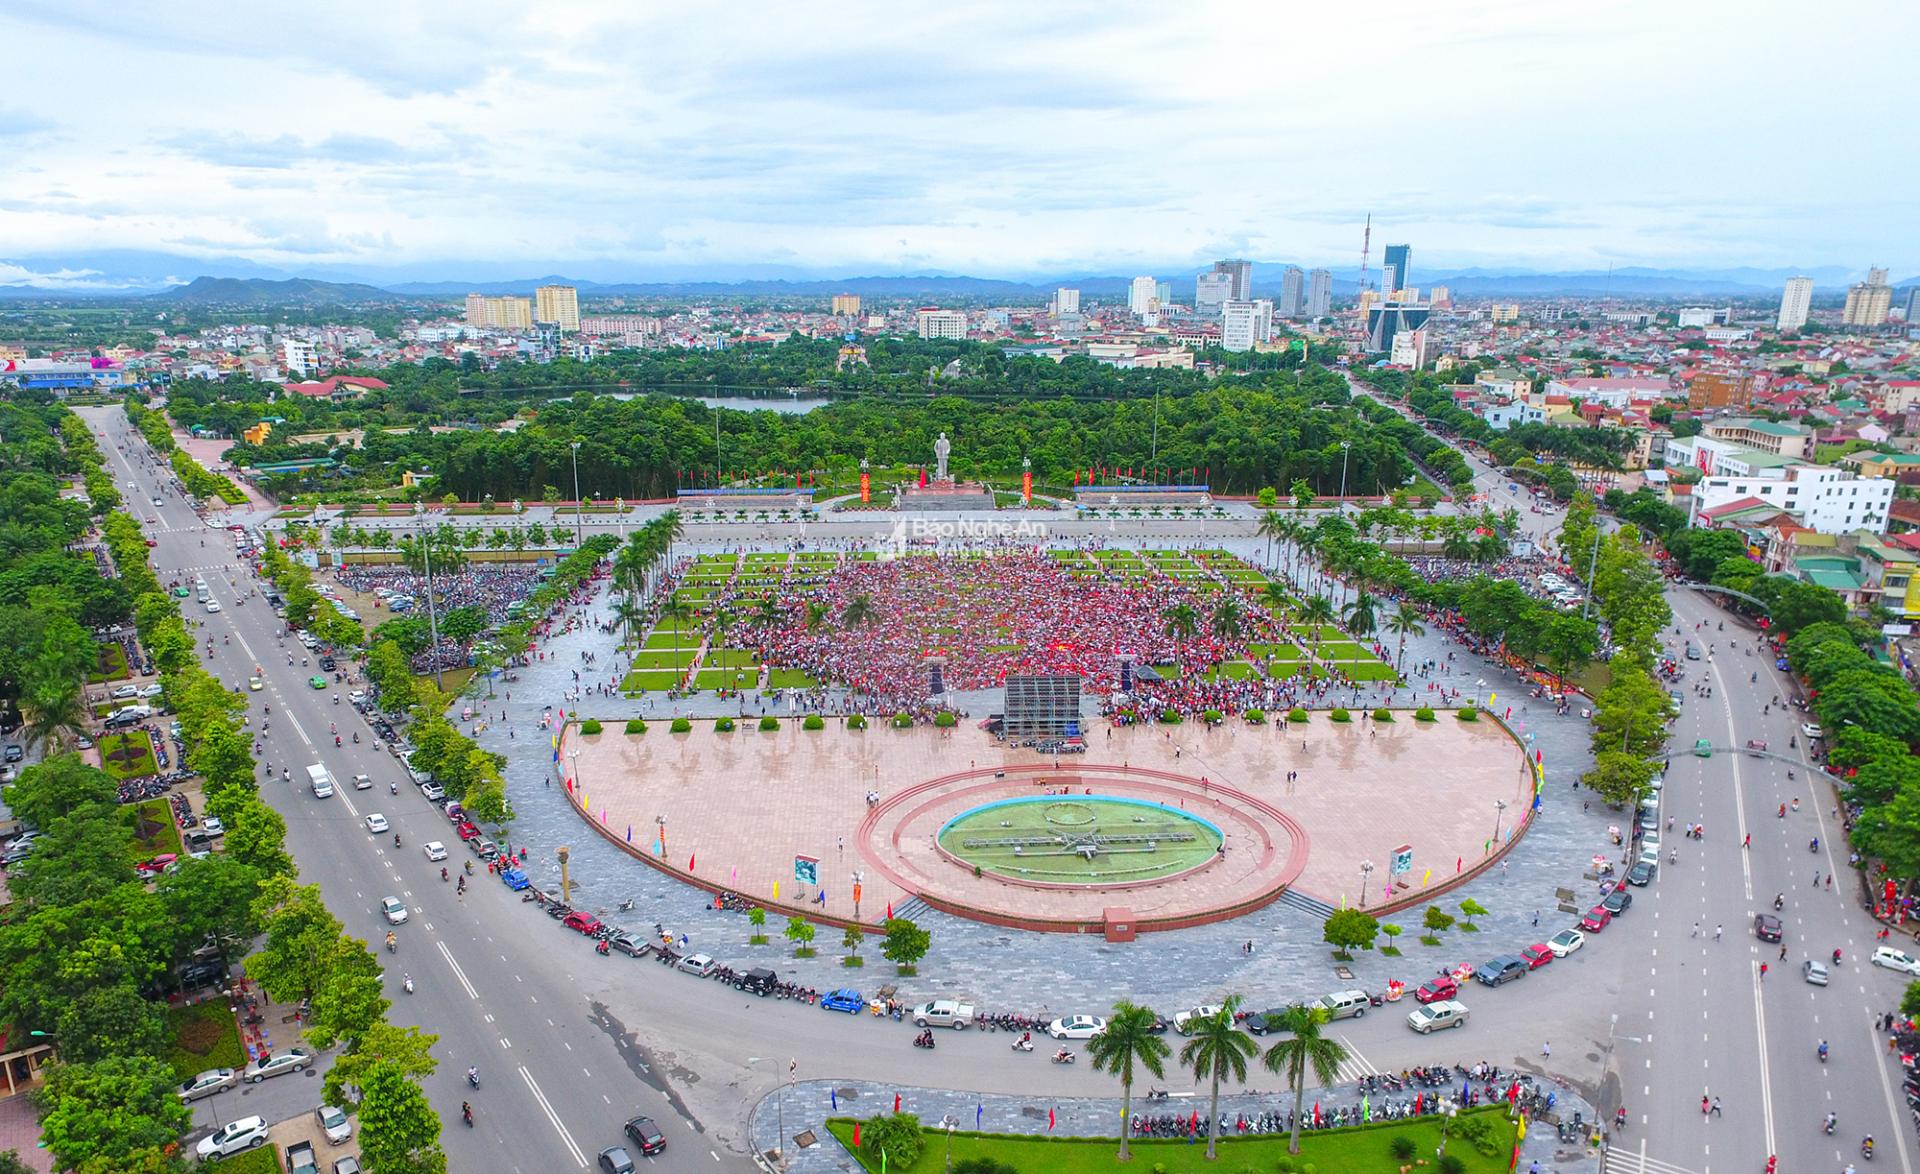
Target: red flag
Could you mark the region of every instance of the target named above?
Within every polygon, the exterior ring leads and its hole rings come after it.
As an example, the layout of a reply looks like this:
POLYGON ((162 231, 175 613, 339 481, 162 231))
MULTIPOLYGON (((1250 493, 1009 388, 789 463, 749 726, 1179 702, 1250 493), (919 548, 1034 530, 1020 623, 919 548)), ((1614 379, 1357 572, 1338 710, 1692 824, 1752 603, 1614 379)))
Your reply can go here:
POLYGON ((900 1112, 901 1100, 900 1094, 896 1093, 894 1096, 894 1111, 897 1115, 900 1112))
POLYGON ((1423 1094, 1416 1094, 1415 1116, 1419 1116, 1423 1111, 1423 1094))
POLYGON ((1055 1114, 1054 1109, 1050 1107, 1049 1112, 1049 1130, 1052 1131, 1055 1126, 1055 1114))
POLYGON ((1315 1128, 1319 1127, 1321 1122, 1320 1109, 1320 1103, 1316 1100, 1313 1111, 1313 1120, 1315 1128))
POLYGON ((690 855, 688 869, 689 873, 695 870, 695 855, 690 855))
POLYGON ((919 475, 918 487, 923 489, 927 487, 928 483, 928 479, 926 469, 922 466, 919 475))
POLYGON ((1456 872, 1462 871, 1463 857, 1457 857, 1456 864, 1456 872))
POLYGON ((1198 1123, 1197 1110, 1195 1110, 1192 1115, 1190 1121, 1190 1135, 1197 1132, 1198 1123))
POLYGON ((890 901, 886 907, 886 919, 891 920, 894 916, 890 901))
POLYGON ((854 1124, 852 1142, 853 1147, 857 1150, 860 1145, 860 1124, 857 1119, 854 1124))

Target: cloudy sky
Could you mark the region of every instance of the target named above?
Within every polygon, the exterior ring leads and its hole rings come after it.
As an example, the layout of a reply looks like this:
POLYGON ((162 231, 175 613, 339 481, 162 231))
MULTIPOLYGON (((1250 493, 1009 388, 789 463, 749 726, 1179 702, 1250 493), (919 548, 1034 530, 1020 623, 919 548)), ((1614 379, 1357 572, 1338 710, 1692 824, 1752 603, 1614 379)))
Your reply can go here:
POLYGON ((1412 241, 1417 269, 1892 265, 1897 279, 1920 271, 1920 129, 1910 82, 1920 9, 1912 0, 1850 0, 1818 6, 1661 0, 1382 0, 1335 4, 1208 3, 688 4, 631 0, 437 3, 9 0, 0 13, 9 71, 0 112, 0 282, 87 280, 81 270, 178 257, 182 276, 218 268, 389 278, 487 279, 561 273, 587 279, 947 271, 1001 277, 1174 271, 1223 254, 1358 267, 1362 216, 1373 213, 1376 242, 1412 241))

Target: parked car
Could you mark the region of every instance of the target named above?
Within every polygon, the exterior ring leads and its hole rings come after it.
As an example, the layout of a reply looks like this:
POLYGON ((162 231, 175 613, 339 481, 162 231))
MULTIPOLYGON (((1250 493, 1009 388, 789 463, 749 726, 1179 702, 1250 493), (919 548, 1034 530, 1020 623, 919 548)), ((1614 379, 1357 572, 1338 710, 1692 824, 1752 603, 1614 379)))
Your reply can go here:
POLYGON ((603 928, 601 922, 591 914, 580 911, 575 911, 567 914, 562 923, 566 927, 584 935, 591 935, 603 928))
POLYGON ((1103 1033, 1106 1025, 1104 1019, 1097 1016, 1075 1015, 1052 1020, 1047 1029, 1048 1034, 1056 1039, 1088 1039, 1103 1033))
POLYGON ((857 1014, 865 1009, 866 1001, 859 991, 849 988, 842 988, 831 991, 820 1000, 820 1005, 824 1009, 853 1014, 857 1014))
POLYGON ((261 1116, 249 1116, 237 1119, 219 1128, 198 1143, 195 1154, 204 1162, 238 1153, 265 1144, 269 1138, 267 1124, 261 1116))
POLYGON ((646 950, 648 943, 636 935, 628 932, 621 932, 608 939, 609 948, 630 956, 637 957, 646 950))
POLYGON ((325 1134, 330 1144, 344 1144, 352 1136, 352 1128, 348 1118, 342 1110, 334 1106, 324 1104, 315 1109, 315 1117, 325 1134))
POLYGON ((1920 960, 1905 952, 1891 947, 1877 947, 1869 960, 1873 965, 1897 971, 1912 976, 1920 976, 1920 960))
POLYGON ((703 953, 695 953, 683 958, 676 968, 682 971, 700 977, 707 977, 718 965, 715 959, 703 953))
POLYGON ((1502 955, 1488 960, 1476 968, 1474 978, 1484 985, 1495 987, 1524 976, 1531 969, 1525 959, 1512 955, 1502 955))
POLYGON ((1633 896, 1629 889, 1623 886, 1616 888, 1602 900, 1601 905, 1616 917, 1624 913, 1628 907, 1632 904, 1633 896))
POLYGON ((975 1014, 973 1005, 951 1000, 940 999, 924 1003, 915 1008, 911 1015, 915 1025, 923 1028, 931 1026, 947 1027, 956 1030, 963 1030, 973 1022, 975 1014))
POLYGON ((1635 863, 1628 872, 1626 878, 1627 882, 1632 885, 1642 887, 1648 886, 1657 874, 1657 865, 1650 861, 1642 860, 1635 863))
POLYGON ((184 1082, 176 1092, 183 1102, 190 1102, 225 1091, 237 1085, 241 1078, 235 1069, 222 1067, 205 1070, 184 1082))
POLYGON ((303 1070, 311 1064, 311 1057, 304 1049, 293 1048, 271 1054, 268 1058, 250 1063, 247 1067, 244 1078, 248 1083, 259 1083, 272 1077, 303 1070))
POLYGON ((1612 920, 1612 913, 1608 910, 1601 906, 1595 906, 1584 915, 1579 924, 1581 929, 1588 932, 1597 933, 1603 931, 1612 920))
POLYGON ((1252 1034, 1263 1035, 1270 1031, 1284 1030, 1285 1017, 1289 1009, 1283 1006, 1248 1014, 1242 1021, 1242 1026, 1252 1034))
POLYGON ((1520 952, 1520 956, 1527 962, 1530 969, 1537 969, 1550 963, 1555 956, 1550 947, 1544 943, 1537 943, 1527 947, 1520 952))
POLYGON ((736 989, 764 997, 772 993, 777 984, 777 974, 774 970, 766 968, 752 968, 737 978, 734 985, 736 989))
POLYGON ((1469 1018, 1469 1009, 1458 1001, 1436 1001, 1419 1007, 1407 1015, 1408 1025, 1417 1032, 1427 1034, 1440 1029, 1463 1026, 1469 1018))
POLYGON ((1222 1010, 1222 1005, 1201 1005, 1176 1013, 1173 1020, 1174 1030, 1184 1036, 1199 1026, 1199 1021, 1217 1016, 1222 1010))
POLYGON ((1822 738, 1824 732, 1821 726, 1815 723, 1803 723, 1800 728, 1801 735, 1809 739, 1818 739, 1822 738))
POLYGON ((437 801, 444 798, 445 793, 443 788, 435 782, 427 781, 419 785, 422 796, 430 801, 437 801))
POLYGON ((1427 1004, 1451 1000, 1458 992, 1458 985, 1452 977, 1443 975, 1427 981, 1416 990, 1415 997, 1418 1003, 1427 1004))

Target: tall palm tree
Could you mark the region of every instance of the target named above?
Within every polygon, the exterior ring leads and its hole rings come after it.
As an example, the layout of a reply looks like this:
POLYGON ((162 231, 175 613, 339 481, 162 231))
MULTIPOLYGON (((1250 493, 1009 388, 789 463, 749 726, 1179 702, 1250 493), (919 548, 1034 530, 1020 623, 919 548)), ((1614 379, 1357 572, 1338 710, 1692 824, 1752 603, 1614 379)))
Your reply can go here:
POLYGON ((1286 516, 1276 510, 1267 510, 1262 513, 1257 534, 1267 540, 1267 555, 1266 562, 1270 571, 1273 567, 1273 543, 1275 539, 1283 537, 1286 529, 1284 524, 1287 520, 1286 516))
POLYGON ((636 628, 645 618, 645 611, 640 605, 630 598, 615 603, 612 610, 614 618, 626 628, 628 640, 636 640, 636 628))
POLYGON ((841 613, 841 623, 843 627, 852 628, 863 626, 876 622, 878 618, 870 596, 863 593, 851 599, 841 613))
POLYGON ((1301 606, 1301 618, 1305 623, 1316 626, 1330 623, 1334 620, 1336 613, 1332 604, 1325 596, 1315 595, 1305 600, 1301 606))
POLYGON ((1399 637, 1396 670, 1403 673, 1405 644, 1408 636, 1424 636, 1426 632, 1417 615, 1403 604, 1387 620, 1384 626, 1389 633, 1395 634, 1399 637))
POLYGON ((1312 527, 1296 522, 1299 528, 1293 539, 1294 545, 1298 549, 1306 573, 1313 574, 1313 556, 1322 546, 1320 534, 1312 527))
POLYGON ((673 626, 676 638, 674 646, 679 647, 681 626, 691 615, 691 611, 685 604, 670 598, 660 611, 660 620, 670 622, 673 626))
POLYGON ((84 731, 89 712, 82 700, 82 690, 77 680, 53 676, 34 681, 19 699, 23 719, 22 736, 27 747, 47 744, 58 734, 78 735, 84 731))
POLYGON ((1198 629, 1198 618, 1193 608, 1189 605, 1182 603, 1170 607, 1162 612, 1163 630, 1169 637, 1177 641, 1184 642, 1191 640, 1198 629))
POLYGON ((1233 1016, 1243 1000, 1240 995, 1232 995, 1225 1000, 1219 1014, 1189 1021, 1192 1037, 1181 1050, 1179 1062, 1194 1072, 1196 1082, 1205 1079, 1211 1081, 1211 1093, 1206 1158, 1211 1161, 1217 1158, 1218 1100, 1221 1081, 1226 1077, 1239 1084, 1246 1080, 1247 1059, 1258 1052, 1258 1047, 1251 1038, 1236 1027, 1233 1016))
POLYGON ((1377 627, 1376 600, 1370 593, 1363 589, 1358 592, 1353 600, 1344 610, 1344 617, 1350 630, 1354 635, 1364 637, 1372 634, 1377 627))
POLYGON ((829 616, 829 608, 827 604, 819 601, 810 600, 805 603, 805 628, 810 633, 818 631, 826 622, 829 616))
POLYGON ((1466 560, 1472 558, 1475 552, 1474 544, 1470 531, 1465 527, 1456 524, 1450 527, 1442 542, 1442 554, 1449 559, 1466 560))
POLYGON ((1299 537, 1305 528, 1299 519, 1291 515, 1284 515, 1281 523, 1277 528, 1278 536, 1286 547, 1288 570, 1288 580, 1292 581, 1292 574, 1295 564, 1295 558, 1299 537))
POLYGON ((1269 582, 1262 592, 1262 601, 1276 616, 1284 614, 1291 601, 1291 596, 1281 584, 1269 582))
POLYGON ((1339 1042, 1321 1035, 1320 1029, 1326 1020, 1326 1012, 1296 1004, 1288 1008, 1282 1017, 1279 1040, 1266 1051, 1261 1062, 1270 1071, 1283 1075, 1296 1096, 1288 1151, 1297 1155, 1302 1122, 1301 1113, 1308 1070, 1321 1085, 1331 1085, 1338 1077, 1338 1065, 1347 1058, 1347 1050, 1339 1042))
POLYGON ((1154 1031, 1158 1016, 1150 1009, 1122 999, 1113 1006, 1104 1031, 1087 1042, 1087 1050, 1092 1068, 1118 1076, 1122 1084, 1123 1104, 1120 1126, 1119 1161, 1129 1161, 1132 1155, 1129 1148, 1131 1091, 1137 1063, 1155 1076, 1164 1078, 1164 1061, 1170 1053, 1169 1045, 1154 1031))
POLYGON ((755 601, 753 608, 753 620, 769 629, 778 627, 785 618, 785 609, 779 600, 776 592, 770 592, 755 601))
POLYGON ((1210 617, 1210 629, 1215 638, 1223 642, 1229 642, 1238 637, 1243 627, 1243 612, 1239 599, 1229 594, 1213 608, 1210 617))

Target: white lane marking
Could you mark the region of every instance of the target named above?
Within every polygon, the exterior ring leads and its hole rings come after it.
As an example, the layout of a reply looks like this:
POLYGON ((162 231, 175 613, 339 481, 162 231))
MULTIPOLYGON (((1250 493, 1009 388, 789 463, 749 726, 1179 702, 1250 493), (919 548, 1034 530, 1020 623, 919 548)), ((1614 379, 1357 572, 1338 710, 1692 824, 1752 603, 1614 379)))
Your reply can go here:
MULTIPOLYGON (((1897 1125, 1892 1131, 1896 1140, 1903 1174, 1913 1174, 1912 1160, 1904 1130, 1897 1128, 1902 1116, 1897 1106, 1894 1092, 1888 1075, 1889 1065, 1877 1062, 1873 1064, 1877 1071, 1890 1117, 1897 1125)), ((1877 1056, 1879 1040, 1870 1024, 1866 1031, 1868 1056, 1877 1056)))
POLYGON ((1761 1104, 1765 1137, 1765 1151, 1771 1155, 1778 1152, 1775 1142, 1773 1112, 1771 1100, 1771 1074, 1768 1059, 1765 1012, 1762 996, 1763 980, 1759 977, 1757 969, 1755 962, 1753 996, 1757 1027, 1756 1038, 1759 1044, 1759 1058, 1758 1073, 1760 1082, 1761 1104))
POLYGON ((477 1000, 478 996, 476 991, 453 956, 450 950, 443 940, 435 943, 459 983, 472 1000, 477 1000))
POLYGON ((576 1143, 531 1074, 525 1066, 520 1066, 518 1070, 536 1101, 559 1135, 564 1146, 573 1157, 580 1168, 586 1168, 588 1164, 585 1154, 576 1143))

